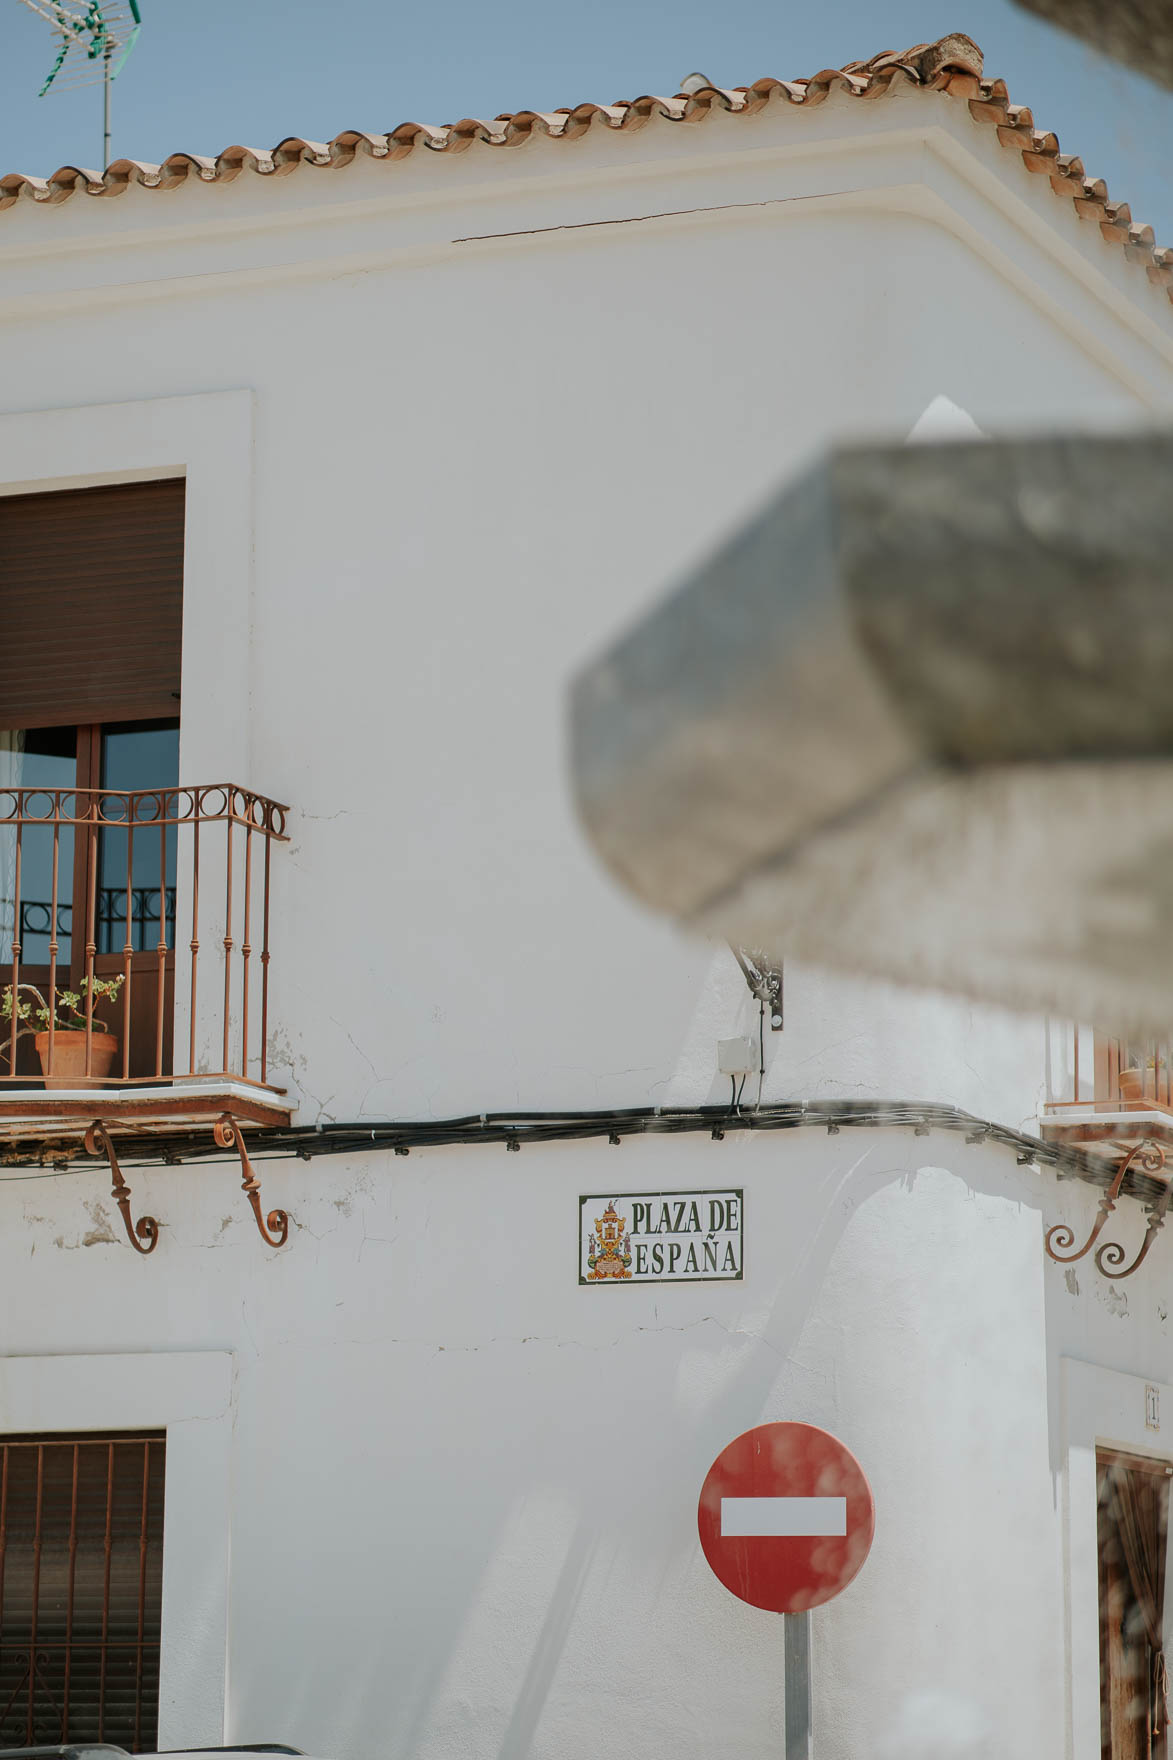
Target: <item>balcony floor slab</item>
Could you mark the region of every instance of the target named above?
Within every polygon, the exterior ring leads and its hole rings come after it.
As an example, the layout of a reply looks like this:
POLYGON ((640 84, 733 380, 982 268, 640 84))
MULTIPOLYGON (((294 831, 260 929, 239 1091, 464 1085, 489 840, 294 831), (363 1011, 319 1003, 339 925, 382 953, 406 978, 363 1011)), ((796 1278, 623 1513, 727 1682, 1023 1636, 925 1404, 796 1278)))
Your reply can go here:
POLYGON ((1082 1145, 1112 1162, 1118 1161, 1144 1140, 1153 1141, 1168 1149, 1173 1147, 1173 1113, 1166 1107, 1146 1107, 1134 1104, 1122 1109, 1109 1107, 1103 1102, 1082 1105, 1066 1104, 1042 1115, 1037 1122, 1038 1133, 1045 1142, 1082 1145))
POLYGON ((0 1143, 22 1139, 82 1139, 90 1125, 100 1119, 112 1132, 162 1135, 218 1118, 227 1111, 240 1123, 272 1128, 289 1126, 294 1108, 285 1091, 222 1076, 185 1078, 161 1085, 92 1086, 48 1091, 39 1086, 26 1089, 0 1087, 0 1143))

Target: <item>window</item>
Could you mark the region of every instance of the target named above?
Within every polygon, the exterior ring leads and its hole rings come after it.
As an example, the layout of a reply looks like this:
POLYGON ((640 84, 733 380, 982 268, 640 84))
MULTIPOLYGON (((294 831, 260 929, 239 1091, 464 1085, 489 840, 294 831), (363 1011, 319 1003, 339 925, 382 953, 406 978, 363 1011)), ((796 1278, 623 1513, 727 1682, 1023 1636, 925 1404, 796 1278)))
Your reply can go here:
POLYGON ((1173 1469, 1165 1462, 1098 1448, 1097 1465, 1101 1688, 1101 1749, 1103 1760, 1167 1760, 1168 1693, 1163 1636, 1163 1618, 1170 1476, 1173 1469))
MULTIPOLYGON (((174 974, 176 833, 141 821, 166 818, 166 793, 142 810, 134 831, 108 823, 128 816, 122 793, 174 789, 178 782, 185 483, 178 479, 0 498, 0 866, 0 991, 19 955, 20 981, 47 998, 50 988, 79 992, 92 953, 96 979, 126 981, 115 1011, 130 1026, 119 1052, 119 1075, 152 1076, 169 1068, 174 974), (84 819, 99 790, 104 829, 95 837, 71 822, 84 819)), ((36 1078, 42 1067, 30 1036, 15 1049, 0 1050, 0 1076, 36 1078)))
POLYGON ((164 1433, 0 1437, 0 1747, 103 1741, 133 1750, 154 1750, 157 1738, 165 1457, 164 1433))
MULTIPOLYGON (((175 948, 176 828, 172 825, 158 835, 148 827, 140 829, 137 840, 126 831, 107 825, 99 838, 95 928, 98 954, 121 954, 125 945, 140 953, 156 951, 161 937, 169 949, 175 948)), ((162 721, 108 724, 96 731, 101 790, 172 789, 179 781, 179 720, 162 721)), ((111 817, 119 810, 110 802, 106 810, 111 817)))

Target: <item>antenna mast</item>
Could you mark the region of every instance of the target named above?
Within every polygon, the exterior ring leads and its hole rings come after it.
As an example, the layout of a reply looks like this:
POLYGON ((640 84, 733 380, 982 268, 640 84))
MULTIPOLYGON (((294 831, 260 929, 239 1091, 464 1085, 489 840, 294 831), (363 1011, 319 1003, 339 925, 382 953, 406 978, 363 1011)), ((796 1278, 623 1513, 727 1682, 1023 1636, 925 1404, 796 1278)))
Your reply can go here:
POLYGON ((110 164, 111 118, 111 86, 133 49, 142 24, 138 0, 20 0, 23 4, 49 24, 58 43, 57 55, 39 95, 44 97, 51 88, 61 90, 99 83, 103 85, 103 138, 101 168, 110 164))

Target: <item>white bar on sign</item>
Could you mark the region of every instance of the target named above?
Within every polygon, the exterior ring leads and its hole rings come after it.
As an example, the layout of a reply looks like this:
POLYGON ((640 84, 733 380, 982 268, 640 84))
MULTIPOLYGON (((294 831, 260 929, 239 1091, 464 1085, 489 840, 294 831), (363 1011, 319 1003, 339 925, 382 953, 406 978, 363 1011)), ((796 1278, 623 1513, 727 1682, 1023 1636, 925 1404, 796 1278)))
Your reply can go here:
POLYGON ((721 1533, 723 1537, 828 1537, 847 1536, 847 1501, 845 1497, 793 1497, 721 1498, 721 1533))

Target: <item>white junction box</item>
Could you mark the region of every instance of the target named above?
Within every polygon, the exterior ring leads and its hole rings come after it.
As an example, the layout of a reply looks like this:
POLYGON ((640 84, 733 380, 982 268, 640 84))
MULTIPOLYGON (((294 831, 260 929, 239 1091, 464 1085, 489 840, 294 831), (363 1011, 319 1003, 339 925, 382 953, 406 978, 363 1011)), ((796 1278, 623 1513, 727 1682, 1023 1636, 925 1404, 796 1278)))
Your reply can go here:
POLYGON ((752 1037, 736 1037, 718 1041, 718 1060, 720 1073, 732 1076, 752 1073, 759 1068, 759 1052, 757 1043, 752 1037))

